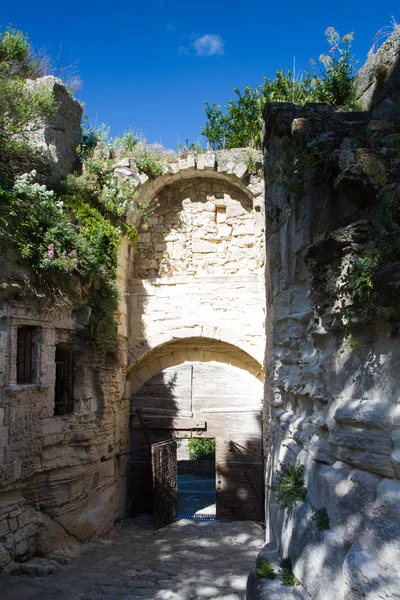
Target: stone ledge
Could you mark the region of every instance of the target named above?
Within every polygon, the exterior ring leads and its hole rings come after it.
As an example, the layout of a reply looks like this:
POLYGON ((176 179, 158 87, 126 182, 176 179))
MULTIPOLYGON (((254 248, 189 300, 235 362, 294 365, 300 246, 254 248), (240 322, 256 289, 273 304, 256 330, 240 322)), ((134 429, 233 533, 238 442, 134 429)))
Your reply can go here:
POLYGON ((251 274, 253 275, 224 276, 216 275, 214 276, 210 275, 202 277, 203 276, 185 276, 173 278, 159 278, 137 279, 131 279, 128 285, 133 286, 143 286, 144 284, 156 286, 169 285, 180 285, 184 284, 189 285, 197 281, 203 283, 222 283, 238 281, 239 282, 263 282, 264 278, 263 274, 251 274))

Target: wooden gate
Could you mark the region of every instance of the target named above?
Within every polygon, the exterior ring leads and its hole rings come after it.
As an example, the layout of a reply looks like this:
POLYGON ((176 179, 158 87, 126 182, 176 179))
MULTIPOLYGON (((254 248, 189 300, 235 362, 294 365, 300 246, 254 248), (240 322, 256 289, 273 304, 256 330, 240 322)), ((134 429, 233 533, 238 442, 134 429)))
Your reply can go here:
POLYGON ((158 529, 175 521, 178 514, 178 480, 177 457, 177 443, 175 439, 162 442, 151 445, 152 470, 153 510, 153 521, 154 529, 158 529))

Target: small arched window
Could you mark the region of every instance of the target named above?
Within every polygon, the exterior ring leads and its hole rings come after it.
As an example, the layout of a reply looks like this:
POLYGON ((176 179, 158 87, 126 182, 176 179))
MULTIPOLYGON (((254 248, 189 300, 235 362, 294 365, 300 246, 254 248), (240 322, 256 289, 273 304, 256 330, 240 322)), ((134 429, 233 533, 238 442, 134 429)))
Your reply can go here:
POLYGON ((54 415, 63 415, 72 413, 74 406, 74 390, 74 369, 73 352, 68 348, 62 345, 57 345, 56 348, 55 360, 56 366, 55 388, 54 403, 54 415))

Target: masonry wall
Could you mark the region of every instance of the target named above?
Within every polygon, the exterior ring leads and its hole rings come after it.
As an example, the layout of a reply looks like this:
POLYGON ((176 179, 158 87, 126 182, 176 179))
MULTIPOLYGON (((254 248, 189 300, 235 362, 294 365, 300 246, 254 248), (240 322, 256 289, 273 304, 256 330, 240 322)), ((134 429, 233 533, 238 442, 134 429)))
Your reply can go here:
MULTIPOLYGON (((81 543, 95 536, 107 535, 112 531, 115 521, 125 515, 129 469, 129 424, 132 394, 156 373, 190 360, 221 362, 243 370, 260 386, 264 343, 263 314, 264 293, 261 275, 263 262, 262 223, 263 186, 260 174, 251 172, 245 164, 247 150, 189 155, 168 166, 168 172, 154 180, 132 166, 129 158, 115 165, 114 172, 123 179, 133 179, 138 199, 143 205, 160 197, 159 212, 142 228, 137 262, 130 244, 123 242, 119 254, 118 277, 120 300, 118 309, 119 339, 116 353, 98 354, 83 344, 75 334, 85 325, 89 316, 83 302, 73 307, 57 304, 53 306, 23 287, 31 274, 10 252, 0 266, 0 303, 0 568, 17 573, 21 563, 36 554, 64 561, 75 555, 81 543), (72 350, 75 356, 73 411, 61 417, 54 411, 55 353, 57 343, 72 350), (40 330, 38 380, 33 384, 16 384, 17 328, 32 324, 40 330), (168 346, 180 342, 180 348, 168 346)), ((128 216, 135 227, 138 223, 139 210, 128 216)))
POLYGON ((246 165, 248 150, 235 150, 189 156, 180 161, 181 171, 165 177, 155 181, 148 192, 143 185, 142 195, 153 209, 150 218, 140 227, 135 275, 128 288, 130 308, 130 333, 128 343, 129 370, 126 395, 131 404, 131 443, 133 451, 130 475, 131 511, 148 508, 151 486, 149 455, 136 409, 142 409, 145 426, 149 428, 147 443, 175 437, 209 436, 217 439, 217 511, 220 516, 230 516, 262 518, 262 487, 260 383, 263 379, 264 339, 264 262, 263 191, 260 173, 251 172, 246 165), (229 448, 229 438, 255 451, 259 456, 229 448), (153 423, 161 421, 166 426, 158 430, 153 423))
POLYGON ((172 175, 160 177, 153 183, 144 184, 139 201, 143 198, 153 206, 153 214, 140 229, 135 274, 128 289, 130 311, 129 362, 132 366, 149 351, 175 339, 191 337, 210 338, 235 345, 263 363, 264 341, 263 317, 264 313, 263 270, 264 263, 263 202, 263 190, 259 173, 253 174, 247 169, 245 149, 188 156, 180 165, 182 170, 176 174, 174 164, 170 167, 172 175))
MULTIPOLYGON (((118 347, 115 353, 99 356, 80 342, 75 334, 85 321, 85 310, 72 312, 70 308, 56 305, 53 309, 41 307, 33 300, 18 301, 13 298, 3 299, 0 320, 1 353, 0 360, 0 568, 17 573, 20 564, 33 555, 46 556, 65 562, 77 554, 81 543, 95 536, 107 535, 114 529, 114 521, 124 515, 126 495, 126 458, 120 455, 128 450, 129 407, 123 399, 126 371, 126 301, 122 293, 119 309, 120 326, 118 347), (73 413, 61 416, 55 415, 55 344, 62 344, 74 353, 74 384, 73 413), (31 384, 17 384, 17 328, 28 325, 38 327, 38 382, 31 384)), ((120 249, 119 282, 122 291, 130 268, 132 247, 124 242, 120 249)), ((13 292, 7 281, 19 281, 15 265, 11 260, 4 266, 9 272, 2 272, 4 290, 13 292)))

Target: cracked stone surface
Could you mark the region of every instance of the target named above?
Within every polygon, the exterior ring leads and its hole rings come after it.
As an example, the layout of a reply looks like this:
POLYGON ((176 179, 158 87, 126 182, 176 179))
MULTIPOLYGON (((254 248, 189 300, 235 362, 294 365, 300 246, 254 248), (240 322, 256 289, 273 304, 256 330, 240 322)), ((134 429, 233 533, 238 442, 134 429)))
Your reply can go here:
POLYGON ((191 600, 204 599, 244 600, 248 573, 254 566, 254 559, 264 542, 264 534, 260 527, 251 522, 208 522, 181 520, 155 532, 149 517, 141 516, 134 519, 127 519, 112 539, 92 541, 84 545, 79 556, 71 563, 50 576, 33 578, 28 575, 6 576, 0 578, 0 596, 2 600, 191 600))

